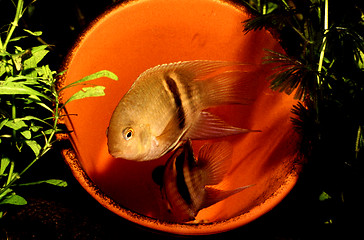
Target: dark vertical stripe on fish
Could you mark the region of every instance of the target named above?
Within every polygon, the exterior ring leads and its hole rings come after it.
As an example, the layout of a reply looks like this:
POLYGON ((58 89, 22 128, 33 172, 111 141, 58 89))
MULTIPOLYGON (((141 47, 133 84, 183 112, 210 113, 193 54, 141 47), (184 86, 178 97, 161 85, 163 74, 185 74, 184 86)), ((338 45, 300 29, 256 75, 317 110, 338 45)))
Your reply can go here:
POLYGON ((195 101, 193 101, 193 89, 191 85, 187 82, 184 82, 183 87, 184 85, 185 92, 187 96, 187 100, 188 100, 187 102, 192 111, 193 112, 197 111, 197 107, 195 103, 195 101))
POLYGON ((185 127, 185 113, 183 108, 179 90, 178 89, 176 82, 170 76, 166 75, 165 74, 165 79, 170 92, 173 94, 175 105, 176 105, 178 122, 179 128, 182 129, 185 127))
POLYGON ((178 192, 179 192, 181 196, 187 204, 188 205, 190 205, 192 202, 191 197, 189 192, 188 187, 186 184, 183 171, 184 163, 186 155, 185 151, 184 151, 176 158, 175 162, 176 172, 176 179, 178 192))
POLYGON ((201 183, 202 183, 201 178, 201 172, 198 168, 196 160, 193 151, 192 146, 190 141, 189 141, 185 144, 185 148, 187 148, 185 160, 183 168, 183 171, 185 182, 189 191, 190 196, 191 200, 191 204, 189 206, 192 211, 196 214, 197 214, 199 206, 201 205, 200 202, 202 198, 201 196, 202 192, 201 183))

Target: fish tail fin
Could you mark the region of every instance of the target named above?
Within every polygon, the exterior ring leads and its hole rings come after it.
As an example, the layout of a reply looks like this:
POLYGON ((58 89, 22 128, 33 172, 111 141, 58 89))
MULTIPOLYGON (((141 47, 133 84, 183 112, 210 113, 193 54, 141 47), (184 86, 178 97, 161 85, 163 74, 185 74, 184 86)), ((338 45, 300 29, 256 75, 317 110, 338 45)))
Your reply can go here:
POLYGON ((254 82, 251 78, 251 74, 247 74, 246 75, 247 71, 241 70, 230 70, 221 72, 204 80, 196 80, 195 82, 200 90, 201 96, 201 104, 203 109, 214 106, 232 104, 242 104, 244 105, 252 103, 255 98, 256 88, 254 86, 254 82))
POLYGON ((225 199, 250 187, 254 186, 254 183, 253 185, 249 185, 241 187, 231 190, 220 190, 209 186, 205 186, 206 194, 206 196, 202 205, 201 209, 204 208, 206 208, 216 203, 225 199))
POLYGON ((228 171, 230 167, 231 162, 232 150, 232 145, 225 141, 217 143, 211 144, 204 144, 199 151, 198 160, 198 164, 201 168, 204 173, 204 177, 203 181, 204 185, 215 185, 221 182, 225 175, 228 171))

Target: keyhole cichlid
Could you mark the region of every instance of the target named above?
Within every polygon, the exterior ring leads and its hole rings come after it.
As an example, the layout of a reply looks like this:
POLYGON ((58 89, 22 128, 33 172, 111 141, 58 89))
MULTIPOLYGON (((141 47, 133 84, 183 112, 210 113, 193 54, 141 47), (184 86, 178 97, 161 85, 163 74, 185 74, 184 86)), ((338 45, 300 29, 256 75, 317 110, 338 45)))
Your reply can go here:
POLYGON ((185 144, 178 148, 168 160, 164 168, 162 180, 156 183, 161 184, 161 191, 163 198, 168 210, 172 213, 171 219, 177 222, 182 222, 193 221, 201 209, 206 208, 235 194, 254 185, 250 185, 230 190, 222 190, 218 189, 213 186, 221 182, 228 171, 230 167, 231 162, 232 146, 227 142, 220 142, 212 144, 205 144, 199 151, 197 161, 195 158, 191 143, 189 139, 185 144))
POLYGON ((112 115, 107 132, 109 153, 114 157, 137 161, 144 161, 156 159, 179 146, 180 142, 189 139, 208 139, 255 131, 231 126, 212 114, 203 110, 210 107, 229 104, 246 104, 250 103, 249 90, 245 85, 244 70, 229 70, 229 67, 240 65, 238 63, 223 61, 196 60, 159 65, 145 71, 138 77, 129 90, 120 101, 112 115))

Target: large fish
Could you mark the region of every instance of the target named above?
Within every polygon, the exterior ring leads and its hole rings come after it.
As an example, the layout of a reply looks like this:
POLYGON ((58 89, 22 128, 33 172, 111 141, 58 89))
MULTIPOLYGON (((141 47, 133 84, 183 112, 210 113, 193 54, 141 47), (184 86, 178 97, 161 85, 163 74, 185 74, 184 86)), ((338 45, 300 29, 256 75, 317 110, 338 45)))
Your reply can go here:
POLYGON ((108 150, 113 157, 139 161, 151 160, 159 158, 168 152, 176 148, 182 140, 191 139, 208 139, 249 132, 253 131, 230 126, 217 117, 203 110, 213 106, 228 104, 247 104, 251 100, 248 96, 252 90, 245 87, 247 81, 242 76, 244 70, 233 70, 225 69, 240 64, 231 62, 219 61, 196 60, 159 65, 143 72, 120 101, 114 111, 109 124, 108 133, 108 150))
POLYGON ((194 220, 199 211, 204 208, 208 207, 245 189, 253 185, 241 187, 233 190, 220 190, 211 186, 220 183, 223 179, 230 167, 232 149, 231 145, 226 142, 221 142, 213 144, 207 144, 202 147, 199 152, 197 162, 194 156, 191 142, 187 141, 184 145, 178 148, 169 159, 166 164, 164 170, 161 185, 161 192, 168 209, 173 215, 172 220, 179 222, 184 222, 194 220))

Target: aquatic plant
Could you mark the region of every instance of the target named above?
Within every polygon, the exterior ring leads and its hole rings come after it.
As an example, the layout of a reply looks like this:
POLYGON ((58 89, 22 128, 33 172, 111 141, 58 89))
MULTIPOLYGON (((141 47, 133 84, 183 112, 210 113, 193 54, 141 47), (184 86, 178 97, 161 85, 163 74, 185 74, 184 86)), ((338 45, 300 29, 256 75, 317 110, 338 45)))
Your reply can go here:
MULTIPOLYGON (((364 116, 362 112, 364 105, 364 22, 363 6, 359 2, 354 0, 345 2, 324 0, 251 0, 242 2, 252 13, 252 18, 244 23, 246 32, 253 30, 265 28, 277 34, 286 54, 279 53, 268 50, 265 63, 274 64, 277 73, 271 76, 271 88, 289 94, 294 94, 296 98, 302 101, 293 107, 292 111, 296 117, 292 120, 297 130, 301 133, 302 139, 300 152, 308 160, 303 173, 311 191, 317 191, 317 200, 335 202, 337 207, 344 205, 348 200, 347 196, 355 196, 355 188, 364 182, 361 172, 363 171, 364 123, 364 116)), ((332 223, 340 217, 339 208, 335 208, 326 217, 326 223, 332 223)))
POLYGON ((52 148, 57 139, 57 134, 66 132, 59 121, 66 115, 62 110, 69 102, 89 97, 103 96, 105 87, 92 85, 82 88, 62 104, 60 100, 62 92, 69 88, 81 85, 87 85, 87 82, 102 77, 107 77, 116 81, 118 76, 108 71, 104 70, 85 77, 69 85, 59 89, 57 87, 57 80, 62 74, 51 70, 49 66, 41 63, 49 51, 47 45, 33 46, 22 49, 20 40, 27 38, 41 36, 43 32, 23 29, 15 36, 15 31, 19 26, 21 17, 30 5, 24 7, 24 0, 18 0, 15 6, 16 10, 14 19, 8 26, 7 30, 0 35, 0 218, 6 211, 6 205, 25 205, 27 201, 15 192, 15 188, 45 183, 63 187, 68 186, 65 181, 57 179, 50 179, 25 183, 21 181, 22 176, 52 148))

